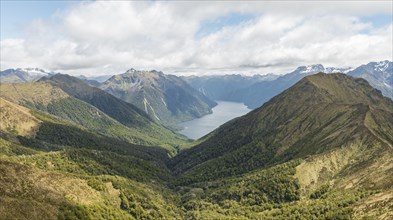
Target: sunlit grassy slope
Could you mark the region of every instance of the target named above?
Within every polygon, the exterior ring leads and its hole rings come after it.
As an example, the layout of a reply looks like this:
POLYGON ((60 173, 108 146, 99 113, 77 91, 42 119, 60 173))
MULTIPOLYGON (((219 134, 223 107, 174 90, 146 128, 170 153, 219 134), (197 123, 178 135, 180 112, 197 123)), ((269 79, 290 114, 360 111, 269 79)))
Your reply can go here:
POLYGON ((64 119, 75 125, 84 127, 89 131, 137 144, 148 145, 159 145, 174 152, 186 141, 186 138, 152 121, 145 115, 137 110, 130 104, 122 101, 96 88, 91 87, 77 79, 67 76, 65 79, 61 78, 67 86, 72 87, 64 90, 54 83, 43 81, 34 83, 14 84, 2 84, 0 87, 0 96, 7 100, 27 107, 42 115, 42 112, 64 119), (85 95, 76 95, 84 92, 85 95), (93 101, 88 101, 89 97, 93 101))

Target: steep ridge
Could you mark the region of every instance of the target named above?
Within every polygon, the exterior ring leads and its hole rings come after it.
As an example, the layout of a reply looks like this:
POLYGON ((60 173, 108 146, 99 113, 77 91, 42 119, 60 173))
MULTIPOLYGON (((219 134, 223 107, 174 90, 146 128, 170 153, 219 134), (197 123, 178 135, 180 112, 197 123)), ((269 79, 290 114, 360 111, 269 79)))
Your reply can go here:
POLYGON ((93 88, 81 82, 80 84, 69 84, 68 90, 74 97, 68 94, 48 79, 33 83, 9 84, 2 84, 0 87, 0 96, 7 100, 21 105, 31 109, 37 112, 45 112, 66 120, 74 126, 81 126, 90 131, 136 144, 151 145, 159 145, 176 152, 174 147, 184 143, 185 138, 149 120, 145 114, 138 114, 138 109, 130 104, 122 101, 96 88, 93 88), (91 101, 96 107, 75 97, 83 98, 87 101, 91 101), (84 93, 84 95, 79 96, 77 95, 84 93), (102 111, 99 109, 103 105, 102 111), (115 118, 110 117, 112 114, 115 118), (121 120, 121 123, 116 120, 121 120))
POLYGON ((186 139, 184 136, 180 135, 153 121, 149 117, 146 113, 142 111, 132 104, 126 102, 98 88, 90 86, 78 78, 63 74, 57 74, 49 78, 43 78, 39 81, 46 81, 57 87, 59 87, 69 95, 88 103, 102 111, 106 114, 120 123, 130 128, 134 128, 138 133, 142 133, 155 139, 154 144, 165 145, 173 145, 180 146, 186 139))
POLYGON ((94 106, 107 114, 121 123, 127 126, 132 127, 137 127, 145 125, 151 122, 147 119, 147 115, 131 104, 125 102, 97 88, 90 86, 78 78, 63 74, 57 74, 49 78, 43 78, 39 80, 42 82, 47 82, 61 89, 71 96, 81 100, 90 104, 94 106))
POLYGON ((188 85, 185 81, 178 77, 173 75, 166 75, 161 72, 155 71, 139 71, 131 69, 123 74, 113 76, 102 84, 100 88, 127 102, 132 103, 151 117, 155 121, 170 127, 176 128, 176 123, 200 117, 206 114, 212 113, 210 108, 217 104, 212 101, 188 85))
POLYGON ((383 97, 379 91, 373 88, 363 79, 357 79, 341 74, 326 74, 321 73, 306 77, 289 89, 272 99, 261 107, 240 118, 228 122, 215 131, 208 135, 202 143, 189 150, 183 152, 174 159, 172 166, 176 173, 183 173, 185 183, 214 179, 244 173, 258 168, 270 166, 274 164, 310 155, 318 154, 355 143, 359 145, 372 146, 376 144, 391 148, 393 141, 393 103, 390 99, 383 97))
POLYGON ((390 99, 383 97, 379 91, 373 88, 363 79, 357 79, 341 74, 326 74, 320 73, 303 79, 286 91, 270 100, 261 107, 242 117, 227 123, 202 139, 202 143, 178 155, 172 162, 171 167, 178 174, 176 182, 188 215, 192 218, 215 218, 220 219, 233 218, 260 219, 389 219, 393 217, 392 207, 393 197, 393 168, 391 163, 393 156, 393 103, 390 99))

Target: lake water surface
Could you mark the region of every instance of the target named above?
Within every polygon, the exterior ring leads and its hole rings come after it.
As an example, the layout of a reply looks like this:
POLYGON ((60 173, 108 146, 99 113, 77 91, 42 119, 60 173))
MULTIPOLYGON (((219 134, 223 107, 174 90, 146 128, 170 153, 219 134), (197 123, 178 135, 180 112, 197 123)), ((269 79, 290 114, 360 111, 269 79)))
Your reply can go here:
POLYGON ((243 103, 220 101, 216 101, 218 105, 212 109, 213 113, 190 121, 185 122, 178 124, 185 128, 178 132, 192 139, 197 139, 207 134, 226 122, 232 119, 243 115, 252 110, 248 108, 243 103))

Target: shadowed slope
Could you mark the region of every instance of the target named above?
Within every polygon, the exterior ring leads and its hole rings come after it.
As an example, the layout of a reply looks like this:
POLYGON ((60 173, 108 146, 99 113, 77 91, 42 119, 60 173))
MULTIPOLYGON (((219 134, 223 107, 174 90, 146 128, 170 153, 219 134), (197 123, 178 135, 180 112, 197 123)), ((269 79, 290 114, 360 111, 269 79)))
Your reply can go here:
POLYGON ((168 75, 155 71, 138 71, 130 68, 126 73, 113 76, 102 84, 101 88, 119 98, 136 106, 147 114, 155 121, 168 126, 175 128, 178 122, 189 120, 211 113, 211 108, 217 104, 206 97, 187 84, 183 79, 173 75, 168 75))

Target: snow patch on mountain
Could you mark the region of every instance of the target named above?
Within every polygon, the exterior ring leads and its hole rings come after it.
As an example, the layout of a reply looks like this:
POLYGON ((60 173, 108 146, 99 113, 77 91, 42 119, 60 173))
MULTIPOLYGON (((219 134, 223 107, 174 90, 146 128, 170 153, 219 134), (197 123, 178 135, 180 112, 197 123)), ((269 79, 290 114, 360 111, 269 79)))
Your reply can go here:
POLYGON ((302 66, 299 67, 294 71, 299 73, 302 74, 307 74, 312 73, 323 72, 325 68, 324 67, 323 65, 319 64, 314 64, 316 65, 302 66))
POLYGON ((374 71, 384 72, 385 71, 389 68, 389 63, 392 63, 387 60, 386 60, 384 61, 377 62, 374 68, 374 71))
POLYGON ((384 60, 384 61, 375 62, 371 62, 367 64, 362 65, 351 71, 347 74, 356 77, 360 77, 365 79, 374 87, 381 91, 385 96, 393 99, 393 61, 384 60))
POLYGON ((344 68, 328 67, 326 67, 324 71, 326 73, 347 73, 352 70, 354 69, 350 67, 344 68))
POLYGON ((352 70, 352 68, 350 67, 342 68, 330 67, 326 67, 326 68, 321 64, 315 64, 313 65, 305 66, 301 66, 297 68, 294 72, 296 72, 300 74, 304 74, 306 75, 313 74, 321 72, 328 73, 346 73, 352 70))
POLYGON ((33 78, 38 77, 47 76, 55 74, 54 72, 50 72, 43 69, 37 68, 18 68, 15 70, 22 71, 23 71, 29 74, 30 76, 31 77, 35 77, 33 78))

